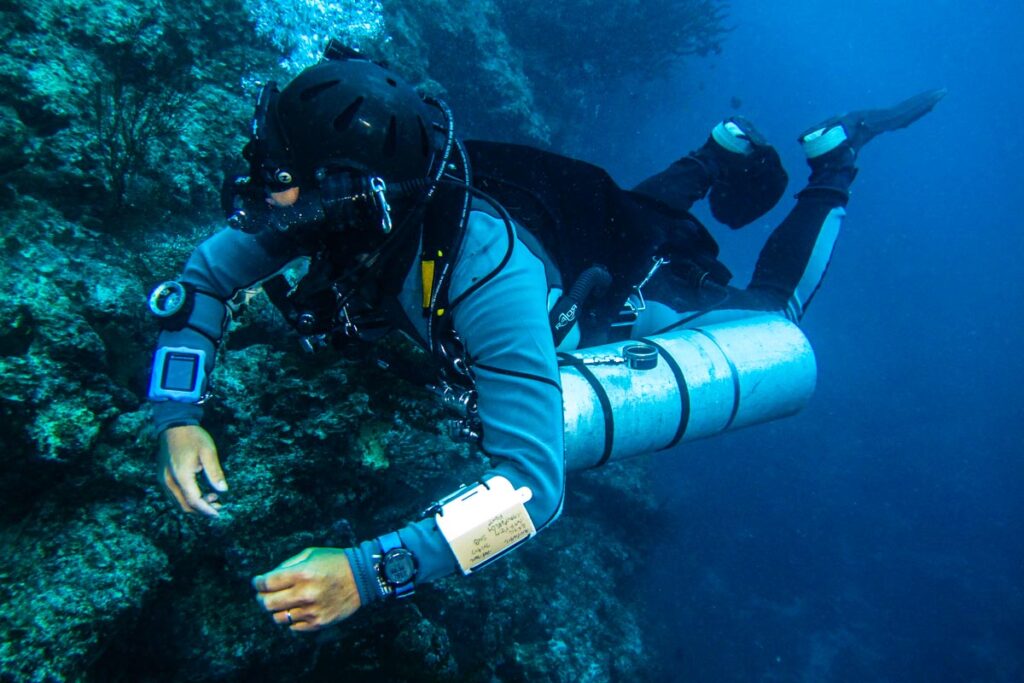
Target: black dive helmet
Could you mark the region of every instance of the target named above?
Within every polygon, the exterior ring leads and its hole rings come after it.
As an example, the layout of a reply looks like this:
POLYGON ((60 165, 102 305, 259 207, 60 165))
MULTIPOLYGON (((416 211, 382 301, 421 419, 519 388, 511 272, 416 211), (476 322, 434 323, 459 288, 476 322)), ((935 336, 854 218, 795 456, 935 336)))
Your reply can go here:
MULTIPOLYGON (((392 70, 332 41, 319 64, 305 69, 280 92, 273 81, 265 86, 258 99, 249 142, 242 152, 250 166, 251 193, 280 192, 299 186, 305 194, 317 189, 324 213, 318 216, 348 223, 372 220, 386 234, 428 200, 444 171, 453 140, 450 111, 442 102, 421 96, 392 70)), ((306 223, 320 210, 307 207, 302 217, 306 223)), ((288 229, 277 221, 278 230, 288 229)))

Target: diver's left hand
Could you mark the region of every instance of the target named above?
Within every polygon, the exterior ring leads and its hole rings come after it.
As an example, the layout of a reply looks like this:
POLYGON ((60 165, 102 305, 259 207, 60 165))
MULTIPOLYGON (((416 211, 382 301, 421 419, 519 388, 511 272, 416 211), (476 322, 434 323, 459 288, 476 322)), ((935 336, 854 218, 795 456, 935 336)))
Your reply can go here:
POLYGON ((360 608, 361 602, 349 562, 343 550, 335 548, 307 548, 268 573, 254 577, 252 584, 258 592, 258 599, 266 610, 273 613, 274 622, 299 632, 315 631, 348 618, 360 608))

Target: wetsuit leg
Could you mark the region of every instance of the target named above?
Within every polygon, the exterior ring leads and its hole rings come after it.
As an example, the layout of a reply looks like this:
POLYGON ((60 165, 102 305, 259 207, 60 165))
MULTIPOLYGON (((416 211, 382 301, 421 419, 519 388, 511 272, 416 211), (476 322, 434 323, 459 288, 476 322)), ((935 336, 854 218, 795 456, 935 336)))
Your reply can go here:
MULTIPOLYGON (((685 326, 691 326, 763 312, 777 312, 796 322, 800 320, 822 281, 827 270, 845 212, 849 188, 857 174, 855 163, 861 148, 879 134, 908 126, 929 112, 947 94, 945 89, 924 92, 888 108, 858 111, 832 118, 810 129, 799 137, 812 171, 807 187, 797 195, 797 205, 771 235, 759 256, 750 285, 744 290, 710 287, 696 292, 681 278, 660 271, 648 284, 647 303, 631 332, 634 338, 685 326)), ((668 170, 641 183, 637 190, 649 189, 665 192, 668 183, 677 182, 694 168, 683 166, 684 158, 668 170)))
POLYGON ((830 188, 809 188, 800 193, 797 204, 787 217, 772 233, 760 253, 748 291, 759 294, 762 299, 773 299, 786 316, 796 322, 800 320, 822 281, 828 268, 845 213, 846 195, 830 188))
POLYGON ((707 287, 699 292, 670 272, 660 273, 647 284, 647 304, 630 333, 633 338, 669 331, 678 328, 720 322, 765 312, 775 312, 794 321, 799 321, 826 273, 845 213, 846 191, 853 174, 848 173, 843 177, 812 173, 811 184, 799 194, 796 206, 770 236, 759 257, 752 280, 747 289, 728 287, 707 287))
POLYGON ((637 185, 633 190, 657 200, 677 211, 684 212, 688 211, 692 205, 706 195, 713 179, 711 169, 692 155, 688 155, 679 159, 663 171, 648 178, 637 185))

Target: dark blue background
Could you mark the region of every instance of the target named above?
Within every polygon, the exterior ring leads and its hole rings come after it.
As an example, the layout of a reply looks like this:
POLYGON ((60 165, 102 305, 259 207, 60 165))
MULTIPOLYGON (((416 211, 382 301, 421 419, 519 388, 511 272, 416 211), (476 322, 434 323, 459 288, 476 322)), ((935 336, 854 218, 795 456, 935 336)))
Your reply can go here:
MULTIPOLYGON (((886 135, 866 148, 833 265, 803 324, 819 361, 819 386, 811 405, 795 418, 692 445, 648 463, 659 470, 658 496, 666 502, 661 550, 651 562, 651 621, 673 679, 706 681, 1024 681, 1024 411, 1021 407, 1024 249, 1019 203, 1024 158, 1023 11, 1019 2, 763 2, 739 0, 731 3, 730 22, 734 27, 720 56, 689 61, 684 74, 664 83, 626 83, 602 109, 593 145, 578 153, 606 166, 627 185, 700 144, 715 121, 734 112, 746 115, 778 146, 791 177, 790 195, 802 186, 807 170, 794 137, 811 124, 844 110, 887 105, 924 89, 945 86, 951 92, 935 111, 910 129, 886 135)), ((788 196, 772 214, 740 233, 717 232, 738 282, 745 283, 761 243, 792 204, 788 196)))

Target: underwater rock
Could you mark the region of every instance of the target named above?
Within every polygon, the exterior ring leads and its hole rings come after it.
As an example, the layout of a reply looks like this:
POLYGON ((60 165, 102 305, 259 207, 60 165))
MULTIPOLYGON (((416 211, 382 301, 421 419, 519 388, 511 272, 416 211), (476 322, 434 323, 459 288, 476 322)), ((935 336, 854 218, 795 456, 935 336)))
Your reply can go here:
POLYGON ((511 45, 503 28, 500 6, 493 0, 462 4, 447 3, 442 0, 394 2, 385 4, 385 15, 389 34, 394 38, 380 51, 392 61, 403 66, 413 79, 422 83, 424 89, 447 98, 454 110, 463 135, 488 137, 499 130, 504 138, 546 143, 550 141, 549 123, 545 119, 544 106, 536 99, 535 86, 525 75, 521 54, 511 45), (443 86, 429 79, 429 74, 445 74, 443 86))
POLYGON ((0 303, 0 318, 3 322, 0 331, 0 356, 23 356, 31 346, 35 333, 36 324, 30 308, 26 305, 14 305, 5 301, 0 303))
POLYGON ((4 551, 0 556, 0 580, 5 588, 4 608, 9 617, 0 624, 0 678, 6 681, 46 681, 77 680, 114 640, 132 637, 130 627, 152 589, 167 579, 167 557, 150 541, 144 527, 135 524, 139 519, 126 509, 107 503, 95 503, 86 507, 72 507, 72 501, 54 501, 26 522, 3 528, 0 538, 4 551))
POLYGON ((14 109, 8 106, 1 106, 0 111, 0 176, 17 170, 29 163, 32 151, 29 141, 31 137, 28 129, 21 121, 14 109))
MULTIPOLYGON (((383 371, 376 362, 383 354, 394 367, 423 368, 425 356, 399 340, 310 356, 299 353, 294 338, 263 296, 251 291, 221 351, 205 425, 215 437, 231 488, 219 520, 184 516, 157 486, 148 408, 144 402, 156 326, 145 312, 145 294, 154 283, 175 275, 193 247, 215 230, 220 175, 235 159, 245 139, 256 82, 288 74, 279 50, 255 34, 253 0, 113 3, 80 0, 0 4, 0 193, 4 277, 0 279, 0 497, 0 577, 8 620, 0 625, 0 679, 7 681, 79 680, 224 681, 305 675, 315 680, 636 680, 645 672, 637 557, 650 532, 615 512, 626 506, 637 520, 650 519, 644 468, 635 464, 570 479, 564 517, 530 544, 488 570, 421 589, 412 603, 371 609, 316 638, 298 638, 274 625, 253 598, 249 580, 308 546, 347 546, 417 518, 425 503, 480 475, 487 462, 444 434, 445 414, 422 387, 383 371)), ((562 70, 545 47, 524 41, 515 3, 493 0, 459 7, 434 1, 383 3, 386 38, 366 46, 433 92, 451 96, 462 130, 530 141, 557 141, 577 111, 575 67, 562 70)), ((562 28, 558 5, 531 6, 527 15, 550 26, 591 35, 618 15, 610 4, 572 3, 587 10, 562 28)), ((595 58, 584 67, 596 80, 605 66, 595 58)), ((714 16, 696 29, 715 36, 714 16)))
POLYGON ((15 173, 0 164, 0 177, 20 192, 45 199, 72 218, 103 230, 122 230, 168 211, 194 215, 215 205, 222 165, 240 147, 245 111, 251 106, 241 78, 253 68, 275 63, 266 43, 251 38, 248 15, 238 2, 217 3, 206 0, 178 3, 148 0, 130 4, 56 0, 43 0, 33 4, 13 3, 0 12, 0 33, 6 48, 0 64, 0 105, 15 110, 23 129, 6 143, 0 160, 19 161, 15 148, 31 150, 31 162, 15 173))
MULTIPOLYGON (((450 639, 446 629, 437 623, 422 617, 418 618, 405 619, 394 640, 393 646, 397 672, 402 679, 424 681, 447 681, 455 679, 458 675, 458 666, 451 652, 450 639)), ((414 609, 406 612, 414 614, 414 609)))

